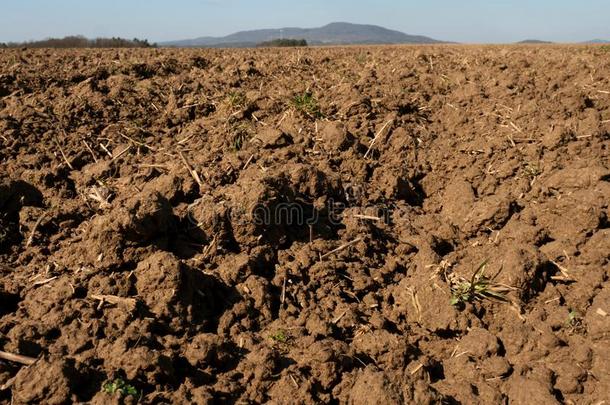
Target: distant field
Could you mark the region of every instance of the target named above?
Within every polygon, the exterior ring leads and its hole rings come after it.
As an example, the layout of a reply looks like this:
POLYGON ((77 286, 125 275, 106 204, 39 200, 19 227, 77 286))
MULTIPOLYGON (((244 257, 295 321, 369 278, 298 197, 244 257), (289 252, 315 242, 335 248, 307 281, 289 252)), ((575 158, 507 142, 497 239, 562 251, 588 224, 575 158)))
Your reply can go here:
POLYGON ((127 50, 0 50, 0 385, 1 403, 57 403, 87 401, 104 404, 117 395, 152 403, 225 403, 498 403, 603 403, 609 393, 610 269, 610 53, 605 46, 438 46, 219 50, 141 49, 127 50))

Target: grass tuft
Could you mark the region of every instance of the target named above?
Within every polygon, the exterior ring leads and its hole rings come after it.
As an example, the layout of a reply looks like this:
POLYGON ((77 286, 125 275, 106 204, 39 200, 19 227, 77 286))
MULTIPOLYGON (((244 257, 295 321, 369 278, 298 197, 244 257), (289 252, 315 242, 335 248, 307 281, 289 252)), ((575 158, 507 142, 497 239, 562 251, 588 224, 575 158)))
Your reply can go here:
POLYGON ((476 300, 493 299, 500 301, 507 302, 508 300, 505 295, 506 288, 500 285, 493 283, 493 280, 486 276, 484 273, 488 261, 484 261, 477 269, 469 281, 464 279, 451 287, 452 295, 451 300, 451 304, 457 306, 476 300))
POLYGON ((227 100, 229 104, 232 108, 244 108, 247 104, 247 99, 244 93, 242 92, 232 92, 227 96, 227 100))
POLYGON ((243 149, 247 142, 251 139, 252 135, 251 136, 250 128, 244 123, 240 123, 233 126, 232 131, 233 135, 231 139, 231 144, 230 146, 233 151, 239 151, 243 149))
POLYGON ((309 116, 314 118, 318 118, 323 117, 317 100, 310 92, 306 92, 297 95, 293 98, 292 103, 297 110, 309 116))

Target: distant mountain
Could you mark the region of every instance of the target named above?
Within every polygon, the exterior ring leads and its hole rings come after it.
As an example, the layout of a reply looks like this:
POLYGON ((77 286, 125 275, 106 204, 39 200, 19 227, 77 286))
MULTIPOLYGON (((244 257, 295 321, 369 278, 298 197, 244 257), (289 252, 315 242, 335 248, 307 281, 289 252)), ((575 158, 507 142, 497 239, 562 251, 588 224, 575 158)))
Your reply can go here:
POLYGON ((519 44, 552 44, 553 42, 541 40, 533 39, 527 39, 522 41, 516 42, 519 44))
POLYGON ((254 46, 260 43, 276 39, 305 39, 310 45, 338 45, 361 44, 431 44, 444 42, 424 36, 410 35, 378 26, 335 22, 319 28, 300 28, 290 27, 278 29, 265 29, 239 32, 223 37, 201 37, 192 39, 164 42, 159 44, 163 46, 192 47, 245 47, 254 46))
POLYGON ((595 39, 591 40, 583 42, 583 43, 588 44, 610 44, 610 40, 598 39, 595 39))

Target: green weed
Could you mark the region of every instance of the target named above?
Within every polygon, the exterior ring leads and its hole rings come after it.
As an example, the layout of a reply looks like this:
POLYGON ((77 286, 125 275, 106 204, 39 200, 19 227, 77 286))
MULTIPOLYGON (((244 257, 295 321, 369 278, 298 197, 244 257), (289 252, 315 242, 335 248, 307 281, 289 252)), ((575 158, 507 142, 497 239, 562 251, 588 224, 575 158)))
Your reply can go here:
POLYGON ((250 139, 251 135, 250 130, 246 124, 241 123, 233 126, 232 130, 233 134, 231 141, 231 148, 233 151, 237 151, 241 150, 250 139))
POLYGON ((283 330, 278 330, 276 333, 270 336, 270 339, 276 342, 281 343, 285 343, 288 341, 288 337, 285 331, 283 330))
POLYGON ((483 274, 487 265, 487 261, 484 261, 478 268, 473 275, 470 281, 466 280, 462 280, 455 285, 451 287, 452 295, 450 302, 453 305, 460 305, 474 300, 493 299, 506 302, 508 301, 504 293, 507 289, 506 287, 493 283, 493 280, 483 274))
POLYGON ((571 309, 568 315, 568 319, 566 321, 566 325, 570 327, 575 328, 581 325, 582 323, 582 318, 579 312, 572 310, 571 309))
POLYGON ((247 99, 244 93, 242 92, 232 92, 227 96, 227 100, 229 104, 232 108, 242 108, 246 106, 247 104, 247 99))
POLYGON ((232 148, 236 151, 238 151, 242 149, 244 144, 248 139, 248 134, 246 133, 241 132, 236 134, 233 138, 232 143, 232 148))
POLYGON ((105 393, 112 395, 118 393, 122 396, 132 396, 137 398, 139 396, 139 392, 134 386, 127 383, 121 378, 117 378, 103 384, 102 389, 105 393))
POLYGON ((534 178, 540 175, 541 173, 539 166, 533 163, 529 162, 527 162, 524 167, 523 170, 527 177, 534 178))
POLYGON ((310 92, 306 92, 297 95, 293 98, 292 102, 295 108, 305 114, 310 116, 314 118, 318 118, 322 117, 322 115, 318 102, 310 92))

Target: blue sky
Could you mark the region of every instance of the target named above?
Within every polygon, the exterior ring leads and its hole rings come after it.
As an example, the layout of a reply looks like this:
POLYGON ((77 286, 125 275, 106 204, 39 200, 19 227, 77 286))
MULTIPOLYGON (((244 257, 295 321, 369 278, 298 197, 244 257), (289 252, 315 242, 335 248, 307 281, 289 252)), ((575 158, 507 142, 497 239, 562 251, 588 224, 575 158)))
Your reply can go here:
POLYGON ((426 35, 439 39, 472 43, 495 42, 511 42, 532 38, 564 42, 575 42, 598 38, 610 39, 610 0, 418 0, 302 0, 294 2, 275 0, 97 0, 0 0, 0 42, 26 40, 80 34, 90 37, 113 36, 147 38, 153 41, 191 38, 201 36, 220 36, 241 30, 263 28, 279 28, 285 26, 316 27, 335 21, 376 24, 408 33, 426 35))

